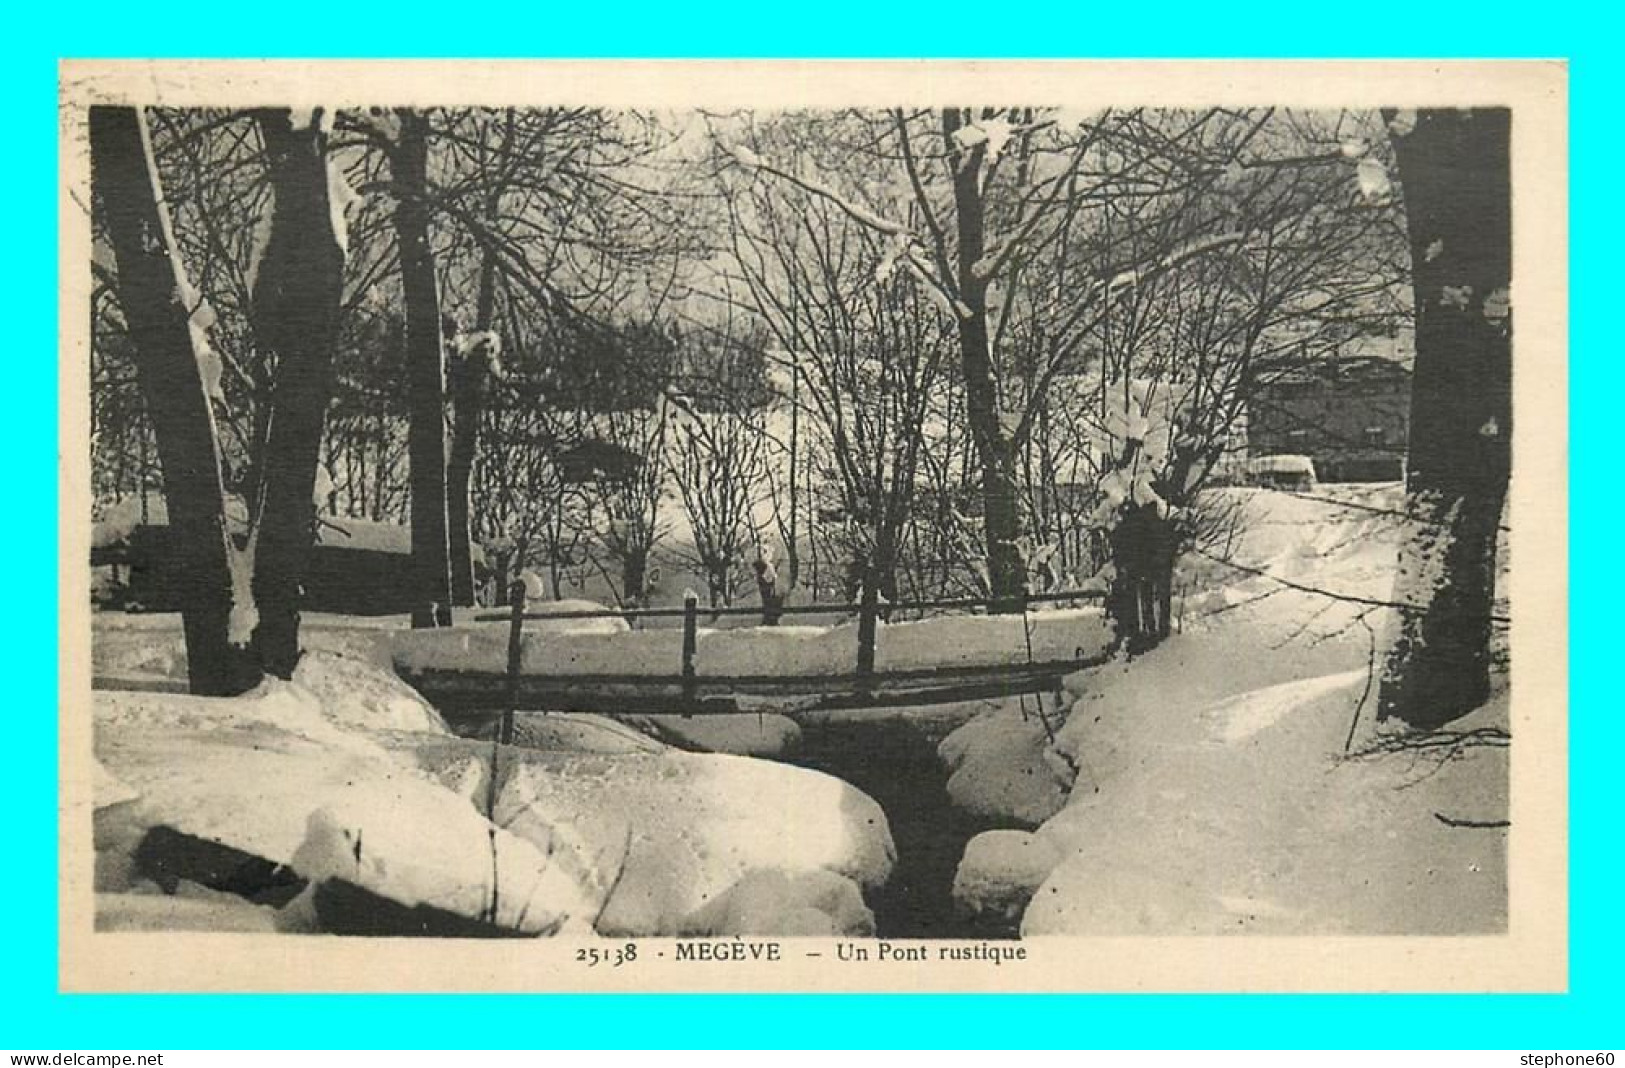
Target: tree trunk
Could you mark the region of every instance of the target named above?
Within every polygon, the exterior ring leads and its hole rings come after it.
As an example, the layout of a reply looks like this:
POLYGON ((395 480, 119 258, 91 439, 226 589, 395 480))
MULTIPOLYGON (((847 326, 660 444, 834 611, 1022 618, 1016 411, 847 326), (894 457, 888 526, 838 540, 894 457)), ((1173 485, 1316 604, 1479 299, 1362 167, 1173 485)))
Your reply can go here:
MULTIPOLYGON (((454 364, 452 383, 454 421, 450 454, 447 470, 447 494, 450 560, 453 604, 467 606, 475 604, 472 544, 470 486, 490 374, 490 354, 481 342, 476 351, 465 351, 454 364)), ((481 268, 477 301, 475 331, 484 332, 491 328, 495 299, 495 255, 487 250, 481 268)))
POLYGON ((648 552, 641 544, 624 548, 621 563, 622 601, 629 606, 636 608, 648 607, 646 601, 648 582, 648 552))
POLYGON ((400 135, 392 163, 397 196, 395 223, 399 242, 406 325, 406 354, 410 415, 408 441, 413 598, 412 623, 415 628, 449 625, 452 596, 446 476, 445 375, 439 295, 430 238, 427 165, 429 120, 422 113, 404 108, 400 114, 400 135))
POLYGON ((232 635, 233 606, 249 611, 253 604, 226 523, 222 467, 211 401, 190 326, 187 299, 196 299, 177 254, 144 119, 135 108, 98 106, 90 110, 93 191, 102 209, 117 264, 119 300, 134 348, 137 372, 157 444, 169 521, 169 544, 187 648, 190 691, 196 695, 221 696, 242 693, 257 683, 261 675, 246 644, 247 634, 232 635))
POLYGON ((1472 111, 1420 110, 1412 132, 1395 135, 1395 150, 1408 218, 1416 312, 1416 354, 1408 452, 1407 511, 1416 518, 1418 532, 1402 547, 1395 599, 1403 607, 1384 668, 1378 718, 1393 717, 1425 730, 1449 722, 1481 704, 1489 694, 1497 538, 1511 467, 1511 318, 1507 303, 1511 269, 1510 111, 1492 109, 1472 111))
POLYGON ((952 169, 957 233, 957 285, 960 305, 956 319, 966 400, 966 413, 982 472, 982 487, 989 581, 994 612, 1020 611, 1025 594, 1025 568, 1019 546, 1021 528, 1016 485, 1014 448, 1002 424, 996 374, 988 329, 987 285, 977 274, 977 265, 985 253, 985 205, 979 183, 984 147, 981 143, 961 153, 954 138, 962 123, 957 109, 943 110, 943 130, 952 169))
POLYGON ((333 380, 333 362, 342 292, 344 255, 334 223, 328 183, 327 138, 314 120, 305 129, 293 129, 287 109, 270 109, 256 114, 268 155, 274 204, 270 233, 253 293, 256 339, 276 360, 276 370, 255 521, 254 597, 260 614, 254 642, 265 670, 289 679, 298 661, 299 606, 305 569, 314 542, 316 470, 333 380))

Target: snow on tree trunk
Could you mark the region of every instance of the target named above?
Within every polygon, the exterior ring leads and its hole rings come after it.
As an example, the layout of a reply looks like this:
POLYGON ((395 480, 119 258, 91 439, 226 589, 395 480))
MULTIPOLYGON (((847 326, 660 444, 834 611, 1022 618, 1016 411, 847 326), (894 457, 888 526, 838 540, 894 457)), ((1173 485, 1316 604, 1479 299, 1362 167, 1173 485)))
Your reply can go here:
POLYGON ((984 194, 980 186, 982 160, 986 152, 985 140, 962 152, 956 135, 963 125, 959 111, 949 108, 942 113, 944 139, 949 148, 954 177, 953 185, 957 235, 957 333, 965 385, 966 413, 982 470, 985 535, 993 611, 1019 611, 1025 590, 1025 566, 1019 547, 1021 528, 1015 471, 1015 449, 1002 422, 996 372, 988 328, 987 283, 976 268, 986 253, 984 194))
POLYGON ((89 111, 93 190, 105 220, 117 267, 119 300, 135 352, 137 373, 155 435, 164 481, 172 556, 183 565, 173 568, 187 647, 190 690, 197 695, 220 696, 244 692, 258 682, 261 674, 246 646, 246 628, 240 625, 254 609, 245 574, 227 530, 221 458, 212 407, 210 374, 206 373, 201 300, 191 286, 177 252, 144 119, 135 108, 98 106, 89 111))
MULTIPOLYGON (((470 606, 476 602, 472 550, 472 525, 470 488, 492 364, 472 359, 473 353, 464 352, 453 387, 454 419, 447 492, 452 604, 470 606)), ((496 300, 497 254, 487 247, 483 254, 478 282, 474 331, 478 335, 492 331, 496 300)), ((506 110, 501 153, 511 152, 517 116, 513 109, 506 110)), ((502 185, 494 183, 485 200, 486 218, 493 219, 500 213, 502 185)), ((496 354, 488 347, 483 353, 494 359, 496 354)))
POLYGON ((1510 111, 1490 109, 1470 111, 1423 110, 1414 117, 1389 116, 1409 225, 1417 322, 1407 481, 1407 511, 1416 517, 1417 533, 1402 548, 1394 598, 1403 608, 1387 654, 1378 712, 1424 729, 1447 723, 1483 703, 1489 693, 1495 576, 1495 548, 1511 467, 1511 318, 1508 304, 1511 268, 1510 111))
POLYGON ((299 659, 299 606, 305 569, 314 541, 316 471, 333 381, 333 363, 343 285, 344 254, 333 213, 344 209, 330 200, 326 134, 315 121, 296 130, 286 109, 270 109, 255 114, 267 151, 274 202, 269 239, 256 278, 253 301, 256 339, 276 359, 276 371, 255 526, 254 595, 260 616, 254 641, 265 670, 290 679, 299 659))
POLYGON ((406 356, 410 413, 408 440, 413 598, 412 621, 415 628, 450 624, 451 575, 446 473, 445 374, 439 294, 431 243, 428 177, 428 118, 421 113, 404 109, 400 114, 400 136, 391 159, 398 200, 394 219, 399 243, 406 323, 406 356))
POLYGON ((454 419, 450 457, 447 469, 447 494, 452 604, 467 606, 475 604, 475 587, 472 554, 470 486, 486 383, 485 369, 471 355, 453 376, 454 419))
MULTIPOLYGON (((451 447, 447 470, 447 494, 452 603, 467 607, 475 604, 475 585, 473 572, 470 486, 489 384, 493 342, 480 340, 461 347, 452 377, 453 422, 451 447)), ((481 266, 476 308, 475 338, 489 332, 494 312, 496 263, 495 254, 487 249, 481 266)))

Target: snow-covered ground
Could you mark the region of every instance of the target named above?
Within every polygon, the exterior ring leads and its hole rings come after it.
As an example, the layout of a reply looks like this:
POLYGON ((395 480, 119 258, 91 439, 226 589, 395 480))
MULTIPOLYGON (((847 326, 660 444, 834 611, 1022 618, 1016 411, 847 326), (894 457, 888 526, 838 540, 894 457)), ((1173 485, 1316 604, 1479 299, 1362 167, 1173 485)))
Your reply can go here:
MULTIPOLYGON (((1149 654, 1068 677, 1069 705, 1053 742, 1011 703, 973 721, 944 741, 941 755, 955 771, 955 799, 1036 830, 1031 836, 972 841, 955 888, 962 908, 999 915, 1030 894, 1023 934, 1452 933, 1504 931, 1507 905, 1506 841, 1508 766, 1506 699, 1502 693, 1423 750, 1407 745, 1400 731, 1374 724, 1373 648, 1380 650, 1386 610, 1292 589, 1269 578, 1197 559, 1188 578, 1201 590, 1187 599, 1183 631, 1149 654), (1077 778, 1060 800, 1043 771, 1077 778)), ((1300 585, 1355 598, 1387 599, 1405 520, 1371 510, 1402 507, 1396 487, 1321 487, 1315 500, 1267 490, 1231 490, 1246 523, 1229 559, 1300 585)))
MULTIPOLYGON (((649 715, 631 723, 591 715, 521 714, 513 749, 456 736, 394 671, 419 668, 502 671, 508 630, 498 622, 411 633, 403 620, 311 616, 302 632, 309 652, 296 678, 226 702, 182 696, 185 654, 176 616, 96 616, 97 885, 103 926, 251 930, 333 928, 309 885, 290 902, 217 894, 222 866, 268 863, 309 882, 353 886, 422 914, 538 932, 589 927, 620 934, 866 933, 874 927, 862 893, 886 881, 896 856, 884 813, 865 795, 831 776, 751 758, 792 754, 820 717, 649 715), (421 827, 439 827, 448 839, 420 849, 421 827), (200 840, 227 851, 193 856, 200 840), (175 833, 152 847, 154 827, 175 833), (503 882, 491 886, 491 850, 503 882)), ((1506 922, 1507 704, 1502 694, 1420 750, 1372 721, 1385 611, 1365 602, 1389 597, 1403 520, 1397 486, 1322 487, 1310 495, 1255 489, 1224 490, 1243 520, 1222 561, 1191 555, 1178 582, 1179 632, 1155 651, 1069 676, 1064 694, 989 702, 940 744, 951 803, 992 830, 970 840, 953 885, 960 907, 1027 934, 1497 932, 1506 922)), ((1110 636, 1097 608, 1036 611, 1028 619, 967 616, 880 625, 877 669, 1018 662, 1094 655, 1110 636)), ((676 674, 682 641, 678 629, 630 630, 621 620, 529 622, 525 667, 550 674, 676 674)), ((702 630, 696 659, 701 676, 843 674, 855 666, 856 624, 702 630)), ((841 714, 903 716, 903 709, 841 714)))

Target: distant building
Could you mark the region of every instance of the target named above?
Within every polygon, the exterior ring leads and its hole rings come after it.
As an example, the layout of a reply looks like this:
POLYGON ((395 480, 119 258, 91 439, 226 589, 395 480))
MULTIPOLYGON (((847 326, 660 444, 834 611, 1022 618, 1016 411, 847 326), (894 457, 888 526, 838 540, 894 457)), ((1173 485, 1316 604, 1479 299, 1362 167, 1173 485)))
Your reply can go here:
POLYGON ((1309 457, 1320 482, 1390 481, 1403 478, 1408 435, 1411 383, 1410 355, 1396 338, 1356 338, 1330 358, 1287 371, 1258 385, 1250 405, 1249 452, 1252 457, 1288 455, 1309 457))

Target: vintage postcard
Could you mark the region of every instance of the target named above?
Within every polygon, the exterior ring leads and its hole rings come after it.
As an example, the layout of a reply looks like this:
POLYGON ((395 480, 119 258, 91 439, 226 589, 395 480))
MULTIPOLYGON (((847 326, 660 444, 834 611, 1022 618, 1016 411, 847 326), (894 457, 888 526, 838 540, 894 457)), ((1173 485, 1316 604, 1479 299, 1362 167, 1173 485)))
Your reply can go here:
POLYGON ((1559 991, 1567 987, 1567 70, 1561 62, 295 61, 65 61, 61 67, 61 988, 73 991, 1559 991))

